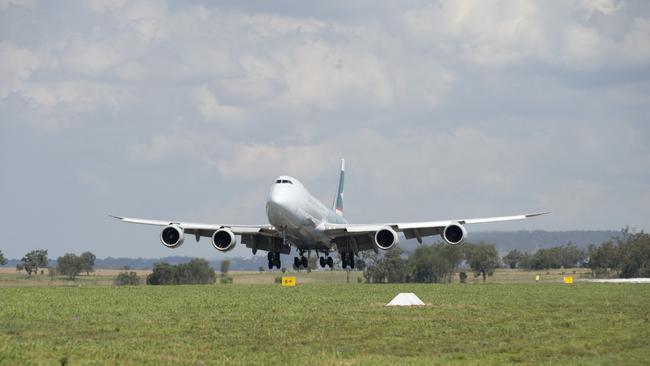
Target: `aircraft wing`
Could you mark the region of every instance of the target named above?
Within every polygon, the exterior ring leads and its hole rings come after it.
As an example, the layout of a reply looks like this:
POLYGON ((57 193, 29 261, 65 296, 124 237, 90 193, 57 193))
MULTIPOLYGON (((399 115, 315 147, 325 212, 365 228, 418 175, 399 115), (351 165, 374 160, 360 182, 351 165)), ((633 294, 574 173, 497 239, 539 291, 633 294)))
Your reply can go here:
POLYGON ((158 220, 124 217, 108 215, 123 222, 148 225, 159 226, 163 227, 174 224, 180 226, 186 234, 194 235, 198 241, 200 237, 206 237, 211 238, 215 231, 224 228, 228 228, 236 235, 241 235, 241 243, 255 252, 258 250, 273 251, 288 254, 290 253, 290 246, 284 242, 280 233, 271 225, 242 225, 220 224, 212 224, 185 222, 170 220, 158 220))
POLYGON ((183 228, 186 233, 193 234, 200 233, 200 236, 204 236, 208 237, 212 236, 213 232, 222 228, 228 228, 233 231, 233 233, 237 235, 253 233, 261 233, 274 234, 278 232, 270 225, 241 225, 219 224, 207 224, 201 223, 183 222, 171 220, 157 220, 122 217, 110 215, 110 217, 129 223, 141 224, 159 226, 167 226, 173 224, 175 224, 183 228))
POLYGON ((415 238, 421 243, 423 237, 441 234, 446 226, 455 223, 463 225, 468 224, 490 223, 497 222, 519 220, 547 214, 550 212, 525 214, 509 216, 481 218, 450 220, 423 222, 401 223, 365 224, 326 224, 325 232, 334 240, 341 237, 365 235, 373 233, 388 226, 397 232, 402 232, 407 239, 415 238))

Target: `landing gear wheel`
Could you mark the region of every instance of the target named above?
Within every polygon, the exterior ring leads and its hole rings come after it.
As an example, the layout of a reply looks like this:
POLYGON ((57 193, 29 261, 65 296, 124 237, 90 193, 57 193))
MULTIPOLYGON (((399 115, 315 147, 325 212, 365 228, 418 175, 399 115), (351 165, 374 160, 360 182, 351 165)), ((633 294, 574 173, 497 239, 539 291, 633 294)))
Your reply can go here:
POLYGON ((278 252, 269 252, 267 256, 268 260, 268 267, 269 269, 273 269, 273 267, 277 267, 279 270, 281 266, 280 255, 280 253, 278 252))
POLYGON ((331 268, 333 268, 334 265, 332 257, 328 257, 326 261, 328 266, 331 268))
POLYGON ((352 269, 354 268, 354 253, 352 252, 342 252, 341 254, 342 262, 342 266, 344 269, 348 267, 352 269))
POLYGON ((274 263, 277 269, 280 269, 281 267, 280 253, 278 252, 275 253, 275 258, 274 263))
POLYGON ((298 257, 294 257, 294 267, 297 269, 299 269, 301 265, 301 262, 298 257))
POLYGON ((302 258, 301 256, 301 265, 306 269, 308 266, 308 262, 307 258, 303 256, 302 258))
POLYGON ((323 257, 319 257, 319 263, 321 268, 324 268, 326 265, 326 259, 323 257))

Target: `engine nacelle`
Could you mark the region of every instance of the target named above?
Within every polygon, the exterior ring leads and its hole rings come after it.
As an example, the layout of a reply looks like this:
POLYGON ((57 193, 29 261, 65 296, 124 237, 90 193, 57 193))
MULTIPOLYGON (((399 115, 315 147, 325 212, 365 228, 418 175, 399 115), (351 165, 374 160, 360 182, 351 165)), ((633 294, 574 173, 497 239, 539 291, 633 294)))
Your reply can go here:
POLYGON ((231 230, 226 228, 223 228, 218 230, 213 233, 211 242, 213 247, 217 250, 224 252, 229 251, 233 249, 236 243, 236 239, 235 235, 231 230))
POLYGON ((391 248, 395 245, 399 243, 398 235, 392 228, 388 227, 384 227, 376 232, 374 238, 376 247, 383 250, 387 250, 391 248))
POLYGON ((183 244, 184 240, 184 232, 183 228, 176 224, 172 224, 164 228, 161 232, 160 238, 161 242, 165 247, 170 248, 177 248, 183 244))
POLYGON ((467 232, 464 226, 458 223, 453 223, 446 226, 441 236, 446 243, 450 245, 460 245, 464 242, 467 237, 467 232))

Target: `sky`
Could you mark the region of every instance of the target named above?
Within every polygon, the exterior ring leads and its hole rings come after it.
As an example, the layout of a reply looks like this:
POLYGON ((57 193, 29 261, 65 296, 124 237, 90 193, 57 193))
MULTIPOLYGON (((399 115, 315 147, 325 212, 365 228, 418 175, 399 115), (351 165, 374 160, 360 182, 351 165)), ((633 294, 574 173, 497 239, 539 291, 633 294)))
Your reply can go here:
MULTIPOLYGON (((346 158, 345 216, 353 223, 424 221, 552 211, 551 215, 525 221, 471 226, 470 230, 565 230, 650 229, 650 1, 326 1, 36 1, 0 0, 0 248, 8 258, 19 258, 31 249, 48 248, 51 257, 90 250, 98 256, 157 257, 172 255, 218 258, 206 237, 197 244, 192 237, 173 252, 159 244, 159 228, 120 223, 107 215, 227 224, 266 224, 265 201, 271 182, 283 173, 300 179, 315 196, 330 204, 337 185, 339 158, 346 158)), ((250 251, 240 246, 227 255, 250 256, 250 251)))

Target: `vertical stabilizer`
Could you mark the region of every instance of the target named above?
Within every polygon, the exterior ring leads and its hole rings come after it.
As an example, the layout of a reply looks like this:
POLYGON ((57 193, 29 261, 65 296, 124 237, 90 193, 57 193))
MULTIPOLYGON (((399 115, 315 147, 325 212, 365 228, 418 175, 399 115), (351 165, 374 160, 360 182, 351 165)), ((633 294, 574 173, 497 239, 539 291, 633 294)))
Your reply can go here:
POLYGON ((333 208, 338 215, 343 215, 343 196, 344 188, 345 166, 345 160, 341 158, 341 167, 339 180, 337 192, 334 198, 333 208))

